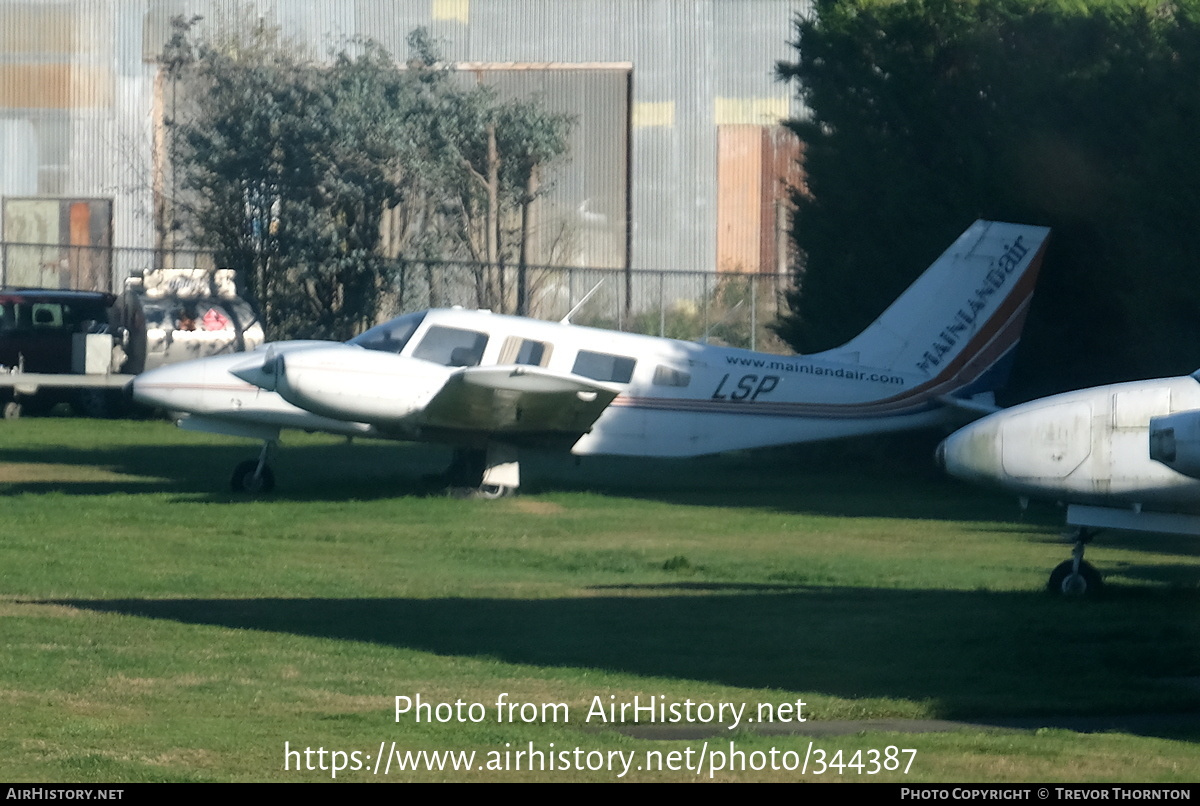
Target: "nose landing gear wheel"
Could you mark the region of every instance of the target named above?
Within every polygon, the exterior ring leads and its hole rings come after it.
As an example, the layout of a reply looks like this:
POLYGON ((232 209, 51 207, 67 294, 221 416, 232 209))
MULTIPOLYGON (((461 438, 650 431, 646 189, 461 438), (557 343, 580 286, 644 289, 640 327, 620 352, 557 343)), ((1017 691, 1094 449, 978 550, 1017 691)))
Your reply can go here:
POLYGON ((273 474, 269 466, 263 465, 261 473, 257 473, 259 460, 246 460, 237 465, 231 478, 231 488, 233 492, 255 494, 272 492, 275 484, 273 474))

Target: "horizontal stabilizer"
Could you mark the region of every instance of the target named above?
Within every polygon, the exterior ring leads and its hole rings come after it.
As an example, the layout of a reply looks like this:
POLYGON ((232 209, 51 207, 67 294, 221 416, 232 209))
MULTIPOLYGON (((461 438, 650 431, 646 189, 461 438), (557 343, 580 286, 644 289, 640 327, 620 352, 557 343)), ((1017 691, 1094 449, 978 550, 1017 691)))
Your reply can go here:
POLYGON ((994 413, 1002 409, 995 404, 994 395, 989 392, 977 395, 970 398, 963 398, 950 395, 939 396, 937 400, 947 406, 967 412, 979 417, 994 413))

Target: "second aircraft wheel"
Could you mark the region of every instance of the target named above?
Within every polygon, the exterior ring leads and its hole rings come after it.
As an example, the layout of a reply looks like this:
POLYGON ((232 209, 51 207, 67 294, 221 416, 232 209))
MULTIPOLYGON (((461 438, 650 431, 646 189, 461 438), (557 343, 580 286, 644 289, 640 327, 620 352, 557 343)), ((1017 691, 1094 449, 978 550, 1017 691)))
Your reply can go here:
POLYGON ((1102 578, 1099 572, 1090 564, 1085 561, 1080 561, 1078 573, 1074 572, 1074 560, 1068 560, 1059 564, 1051 573, 1047 588, 1049 592, 1065 596, 1077 596, 1094 595, 1100 591, 1103 585, 1102 578))

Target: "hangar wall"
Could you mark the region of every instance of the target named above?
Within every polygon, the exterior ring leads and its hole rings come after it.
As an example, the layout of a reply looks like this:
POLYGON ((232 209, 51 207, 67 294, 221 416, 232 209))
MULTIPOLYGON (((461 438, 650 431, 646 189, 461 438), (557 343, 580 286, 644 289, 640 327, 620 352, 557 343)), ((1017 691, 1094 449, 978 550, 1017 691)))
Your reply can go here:
MULTIPOLYGON (((541 74, 543 96, 592 113, 595 119, 578 132, 562 187, 574 194, 559 201, 588 245, 569 263, 642 269, 714 271, 731 263, 719 255, 718 231, 771 228, 771 213, 763 194, 780 196, 776 177, 761 173, 768 160, 735 159, 725 170, 759 172, 758 202, 720 204, 718 132, 724 127, 755 126, 778 138, 777 121, 801 113, 787 86, 774 80, 774 63, 791 57, 792 19, 809 8, 807 0, 449 0, 275 0, 0 0, 0 198, 111 199, 111 244, 118 247, 154 248, 155 119, 162 114, 157 59, 175 16, 201 16, 200 33, 218 34, 259 18, 318 59, 357 36, 370 36, 402 58, 409 31, 425 25, 440 39, 450 60, 511 70, 562 63, 583 76, 580 66, 593 66, 592 83, 562 78, 570 71, 541 74), (612 99, 617 84, 624 84, 624 104, 612 99), (603 70, 622 75, 617 82, 600 79, 603 70)), ((112 269, 116 284, 142 259, 116 253, 112 269)), ((774 271, 778 265, 748 265, 755 248, 742 244, 736 264, 747 270, 774 271)))

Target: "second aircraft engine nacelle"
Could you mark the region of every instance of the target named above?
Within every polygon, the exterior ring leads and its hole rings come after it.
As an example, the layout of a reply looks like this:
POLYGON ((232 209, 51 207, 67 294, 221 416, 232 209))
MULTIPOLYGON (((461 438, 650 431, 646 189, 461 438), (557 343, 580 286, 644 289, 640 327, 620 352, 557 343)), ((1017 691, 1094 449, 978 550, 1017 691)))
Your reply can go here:
POLYGON ((1182 474, 1195 478, 1200 478, 1200 411, 1192 410, 1154 418, 1149 422, 1149 452, 1151 458, 1182 474))
POLYGON ((373 423, 398 422, 423 409, 430 399, 443 385, 449 369, 428 362, 348 345, 338 345, 277 356, 275 360, 276 390, 284 400, 307 411, 342 421, 373 423))

